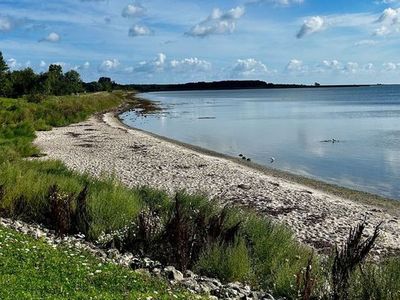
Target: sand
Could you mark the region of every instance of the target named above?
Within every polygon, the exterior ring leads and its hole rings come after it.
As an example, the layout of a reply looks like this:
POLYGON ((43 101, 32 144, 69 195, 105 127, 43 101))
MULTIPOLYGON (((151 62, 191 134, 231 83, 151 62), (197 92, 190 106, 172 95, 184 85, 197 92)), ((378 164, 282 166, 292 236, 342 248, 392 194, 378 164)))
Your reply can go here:
POLYGON ((323 251, 334 245, 343 243, 347 237, 350 228, 366 218, 368 223, 367 233, 371 234, 374 226, 383 221, 382 232, 374 252, 376 256, 400 251, 400 221, 397 213, 378 206, 356 202, 352 200, 330 194, 327 192, 271 175, 251 167, 251 163, 245 165, 217 155, 213 155, 163 139, 137 129, 129 129, 122 125, 112 112, 98 116, 94 116, 85 122, 55 129, 47 132, 38 132, 35 143, 46 155, 43 159, 57 159, 65 163, 69 168, 95 176, 106 174, 113 174, 129 187, 142 186, 149 186, 165 190, 170 193, 180 190, 197 193, 205 193, 215 201, 249 207, 288 225, 299 240, 323 251))

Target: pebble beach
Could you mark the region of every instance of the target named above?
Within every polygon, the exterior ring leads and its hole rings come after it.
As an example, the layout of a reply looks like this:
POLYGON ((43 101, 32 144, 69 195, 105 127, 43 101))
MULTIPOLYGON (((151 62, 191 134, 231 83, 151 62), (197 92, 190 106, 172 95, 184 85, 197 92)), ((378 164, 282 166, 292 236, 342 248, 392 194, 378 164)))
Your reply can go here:
POLYGON ((110 174, 117 177, 122 183, 130 187, 147 186, 164 190, 170 193, 180 190, 185 190, 191 193, 205 194, 222 205, 228 204, 251 208, 289 226, 299 240, 317 249, 322 252, 342 243, 346 240, 350 228, 365 220, 368 224, 366 232, 371 234, 376 225, 383 221, 381 234, 374 251, 376 256, 400 252, 400 218, 396 212, 373 205, 354 201, 277 176, 273 176, 252 167, 251 163, 242 164, 236 161, 197 150, 153 135, 145 132, 124 126, 113 112, 91 117, 85 122, 38 133, 35 143, 46 156, 39 159, 53 159, 62 161, 73 170, 95 176, 110 174))

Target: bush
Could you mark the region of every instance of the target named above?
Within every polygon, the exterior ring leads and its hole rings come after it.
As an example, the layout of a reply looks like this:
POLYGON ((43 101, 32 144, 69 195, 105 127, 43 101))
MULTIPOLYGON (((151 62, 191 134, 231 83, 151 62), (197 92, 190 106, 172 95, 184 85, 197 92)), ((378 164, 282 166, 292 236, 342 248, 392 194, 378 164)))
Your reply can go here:
POLYGON ((227 282, 239 281, 244 282, 248 282, 252 276, 252 267, 250 255, 245 242, 243 239, 238 239, 233 245, 219 244, 214 244, 203 252, 195 266, 196 271, 202 274, 213 277, 217 276, 219 278, 227 282))
POLYGON ((34 103, 36 104, 41 103, 46 100, 46 96, 43 94, 35 93, 37 94, 30 94, 24 97, 28 103, 34 103))
POLYGON ((400 299, 400 257, 396 257, 387 259, 379 264, 367 263, 360 267, 352 277, 350 285, 349 299, 391 300, 400 299))

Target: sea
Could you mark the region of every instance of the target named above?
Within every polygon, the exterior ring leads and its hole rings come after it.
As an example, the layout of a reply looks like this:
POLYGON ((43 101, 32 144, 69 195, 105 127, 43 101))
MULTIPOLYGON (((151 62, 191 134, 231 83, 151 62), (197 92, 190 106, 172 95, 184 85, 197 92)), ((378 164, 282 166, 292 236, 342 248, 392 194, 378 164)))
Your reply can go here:
POLYGON ((139 97, 155 101, 163 109, 157 113, 144 115, 134 111, 125 112, 120 117, 126 125, 183 142, 236 157, 242 155, 255 163, 326 182, 395 199, 400 201, 400 85, 380 85, 374 86, 335 88, 272 89, 240 90, 159 92, 139 94, 139 97))

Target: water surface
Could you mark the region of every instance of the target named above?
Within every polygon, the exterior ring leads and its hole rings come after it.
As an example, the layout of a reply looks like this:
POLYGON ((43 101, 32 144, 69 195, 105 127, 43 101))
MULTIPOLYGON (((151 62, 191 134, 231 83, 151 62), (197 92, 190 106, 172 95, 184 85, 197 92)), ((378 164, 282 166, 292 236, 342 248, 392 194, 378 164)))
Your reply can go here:
POLYGON ((164 109, 163 113, 145 117, 132 112, 127 112, 121 115, 123 122, 128 125, 170 138, 237 157, 241 153, 260 164, 316 179, 393 198, 400 199, 400 86, 374 86, 357 88, 286 89, 274 90, 197 91, 145 93, 140 96, 159 102, 164 109), (321 141, 332 139, 340 140, 334 143, 321 141), (271 165, 271 157, 276 159, 271 165))

